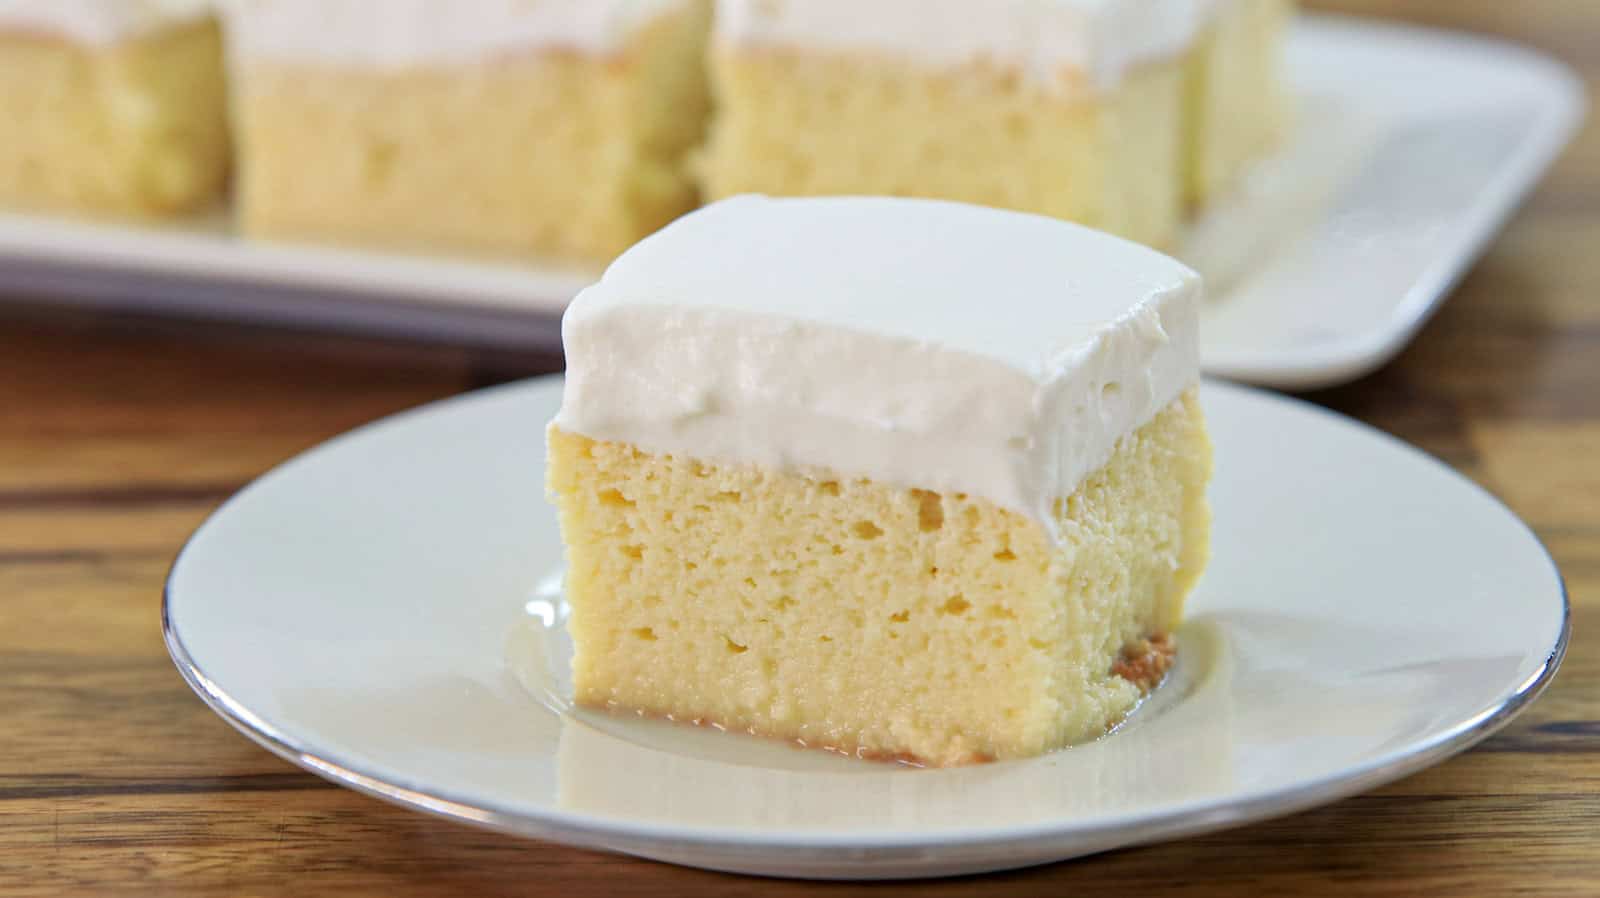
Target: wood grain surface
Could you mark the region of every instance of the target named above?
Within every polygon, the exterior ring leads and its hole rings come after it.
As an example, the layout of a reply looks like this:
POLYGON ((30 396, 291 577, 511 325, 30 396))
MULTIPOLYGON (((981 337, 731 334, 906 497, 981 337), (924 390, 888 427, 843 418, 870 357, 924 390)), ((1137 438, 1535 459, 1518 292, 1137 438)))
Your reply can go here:
MULTIPOLYGON (((1565 668, 1546 696, 1514 725, 1466 755, 1389 787, 1315 811, 1220 834, 1003 875, 920 884, 820 885, 724 876, 497 836, 436 821, 336 788, 257 749, 209 712, 181 681, 163 650, 157 617, 163 576, 183 539, 220 500, 270 466, 349 427, 438 397, 559 367, 557 358, 48 310, 16 296, 0 301, 0 896, 141 893, 177 895, 847 894, 1176 894, 1181 895, 1600 894, 1600 277, 1600 131, 1591 125, 1414 346, 1386 370, 1355 385, 1308 396, 1421 445, 1498 494, 1531 523, 1562 565, 1575 605, 1576 633, 1565 668)), ((1500 34, 1543 48, 1577 65, 1593 89, 1600 74, 1600 2, 1592 0, 1342 0, 1314 5, 1500 34)))

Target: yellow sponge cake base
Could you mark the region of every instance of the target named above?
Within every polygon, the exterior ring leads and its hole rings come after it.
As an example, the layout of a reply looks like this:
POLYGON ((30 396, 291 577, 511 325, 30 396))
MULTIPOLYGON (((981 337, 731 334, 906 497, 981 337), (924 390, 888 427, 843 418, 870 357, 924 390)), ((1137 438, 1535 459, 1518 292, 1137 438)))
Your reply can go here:
POLYGON ((1208 553, 1210 450, 1198 404, 1191 391, 1121 443, 1109 463, 1056 505, 1059 544, 1035 521, 976 498, 654 455, 623 444, 599 442, 551 428, 548 483, 558 502, 567 554, 576 697, 581 704, 670 716, 858 754, 941 766, 1028 756, 1102 734, 1121 720, 1164 665, 1145 639, 1170 635, 1208 553))
POLYGON ((226 127, 224 67, 220 34, 215 22, 205 21, 171 28, 104 47, 84 45, 48 35, 0 32, 0 203, 33 209, 155 217, 194 209, 218 200, 226 181, 229 151, 226 127))
POLYGON ((710 8, 698 2, 643 29, 618 56, 546 50, 455 65, 393 70, 247 60, 240 65, 235 104, 240 142, 239 208, 243 230, 254 235, 450 250, 495 255, 542 255, 603 262, 694 206, 696 197, 682 158, 702 137, 708 102, 702 59, 710 8))
POLYGON ((1174 243, 1182 212, 1184 61, 1163 62, 1133 73, 1116 89, 1100 93, 1085 86, 1039 87, 1009 70, 975 65, 948 72, 866 55, 725 47, 712 53, 712 83, 718 109, 711 139, 699 168, 710 199, 751 192, 782 196, 833 195, 883 195, 939 198, 1049 215, 1074 221, 1159 247, 1174 243))

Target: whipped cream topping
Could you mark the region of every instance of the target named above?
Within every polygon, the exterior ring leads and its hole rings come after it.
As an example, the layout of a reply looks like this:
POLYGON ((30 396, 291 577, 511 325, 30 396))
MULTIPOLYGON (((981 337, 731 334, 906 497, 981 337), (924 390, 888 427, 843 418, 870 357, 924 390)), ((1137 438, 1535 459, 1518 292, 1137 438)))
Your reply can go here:
POLYGON ((604 55, 620 51, 637 31, 663 14, 681 9, 695 0, 380 0, 220 0, 228 23, 231 48, 239 57, 397 68, 417 64, 467 62, 504 53, 556 49, 604 55))
POLYGON ((1176 56, 1192 44, 1222 0, 899 0, 717 0, 717 40, 723 46, 774 46, 844 51, 882 52, 933 66, 958 66, 979 62, 1016 66, 1031 82, 1057 85, 1087 81, 1102 88, 1116 84, 1131 67, 1176 56))
POLYGON ((0 31, 23 31, 54 35, 85 43, 101 45, 147 34, 175 24, 185 23, 209 15, 212 10, 212 0, 0 0, 0 31))
POLYGON ((982 497, 1051 526, 1053 505, 1109 460, 1119 440, 1145 423, 1198 380, 1198 276, 1176 261, 1133 243, 1055 219, 938 201, 878 198, 778 199, 747 196, 723 201, 686 217, 632 248, 570 306, 562 326, 568 366, 563 404, 553 426, 595 439, 635 444, 644 450, 722 463, 741 463, 982 497))

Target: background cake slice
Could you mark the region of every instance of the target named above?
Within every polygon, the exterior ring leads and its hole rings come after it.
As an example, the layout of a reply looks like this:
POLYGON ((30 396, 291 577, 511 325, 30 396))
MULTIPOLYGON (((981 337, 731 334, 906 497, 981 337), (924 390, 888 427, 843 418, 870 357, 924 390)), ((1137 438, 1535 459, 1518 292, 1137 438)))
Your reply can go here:
POLYGON ((703 59, 710 0, 462 0, 448 4, 426 0, 229 0, 228 29, 236 79, 235 108, 240 145, 239 216, 248 234, 518 255, 542 255, 603 262, 695 205, 695 192, 682 163, 685 153, 701 139, 707 107, 703 59))
POLYGON ((712 60, 718 115, 702 169, 707 192, 716 198, 749 191, 786 195, 865 194, 935 197, 1045 214, 1084 223, 1159 247, 1173 244, 1182 215, 1183 134, 1186 68, 1202 15, 1196 0, 1000 0, 898 0, 869 4, 831 0, 773 3, 762 0, 720 0, 712 60))
POLYGON ((219 31, 205 0, 14 0, 0 4, 0 204, 32 210, 147 216, 185 212, 216 202, 224 188, 228 166, 223 55, 219 31))
POLYGON ((1270 152, 1288 129, 1290 112, 1282 60, 1285 34, 1295 6, 1292 0, 1228 0, 1216 3, 1195 53, 1190 54, 1189 93, 1186 103, 1187 156, 1186 195, 1191 207, 1202 207, 1233 187, 1253 162, 1270 152))
POLYGON ((578 702, 719 725, 868 756, 939 765, 1028 756, 1106 732, 1166 670, 1183 601, 1207 559, 1209 448, 1196 398, 1198 278, 1178 263, 1131 243, 1049 218, 941 202, 876 198, 781 200, 742 196, 690 215, 628 252, 570 308, 563 326, 569 368, 563 406, 549 433, 549 485, 561 511, 578 702))

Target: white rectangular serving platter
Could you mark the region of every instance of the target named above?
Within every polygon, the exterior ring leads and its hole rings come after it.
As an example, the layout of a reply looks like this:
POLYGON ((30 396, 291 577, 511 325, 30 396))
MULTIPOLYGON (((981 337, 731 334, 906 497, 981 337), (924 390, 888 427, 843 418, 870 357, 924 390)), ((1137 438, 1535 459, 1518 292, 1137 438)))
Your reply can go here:
MULTIPOLYGON (((1305 16, 1294 27, 1286 56, 1297 101, 1295 135, 1275 158, 1262 164, 1237 193, 1197 222, 1179 252, 1212 283, 1203 337, 1204 366, 1215 375, 1291 390, 1329 386, 1354 379, 1386 363, 1412 338, 1574 133, 1586 106, 1581 82, 1554 60, 1514 46, 1457 34, 1330 16, 1305 16)), ((597 276, 579 268, 404 255, 341 248, 247 241, 232 233, 225 210, 162 226, 99 223, 0 213, 0 292, 27 300, 500 345, 548 348, 559 344, 559 314, 573 295, 597 276)))

